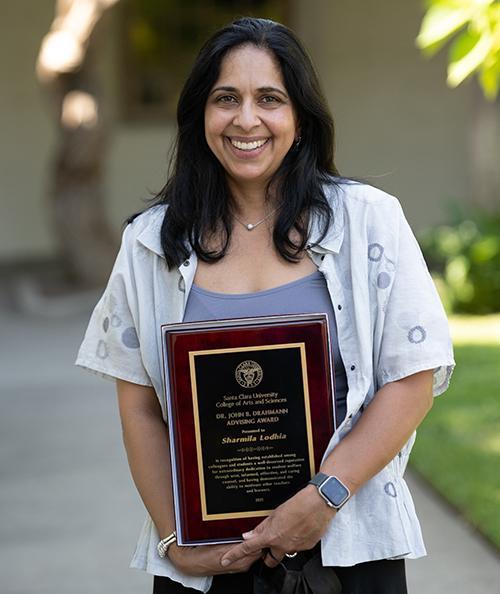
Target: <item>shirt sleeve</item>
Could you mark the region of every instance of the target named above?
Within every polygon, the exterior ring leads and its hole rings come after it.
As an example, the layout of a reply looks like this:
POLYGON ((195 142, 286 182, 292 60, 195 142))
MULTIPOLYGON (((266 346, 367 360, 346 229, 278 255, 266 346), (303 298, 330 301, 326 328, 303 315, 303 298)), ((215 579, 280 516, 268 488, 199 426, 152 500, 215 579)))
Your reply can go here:
MULTIPOLYGON (((447 389, 455 364, 447 317, 417 241, 404 215, 400 205, 397 201, 397 260, 390 266, 394 268, 394 278, 389 296, 384 306, 385 313, 377 373, 378 388, 389 382, 398 380, 423 370, 434 369, 433 393, 436 397, 447 389)), ((389 284, 390 272, 382 272, 377 279, 380 287, 389 284)), ((374 251, 374 257, 378 257, 379 253, 374 251)))
POLYGON ((106 288, 92 314, 82 343, 79 350, 75 364, 109 379, 117 378, 141 385, 151 386, 152 382, 143 364, 137 324, 138 316, 137 297, 135 286, 132 251, 133 237, 133 224, 129 224, 124 230, 121 246, 106 288))

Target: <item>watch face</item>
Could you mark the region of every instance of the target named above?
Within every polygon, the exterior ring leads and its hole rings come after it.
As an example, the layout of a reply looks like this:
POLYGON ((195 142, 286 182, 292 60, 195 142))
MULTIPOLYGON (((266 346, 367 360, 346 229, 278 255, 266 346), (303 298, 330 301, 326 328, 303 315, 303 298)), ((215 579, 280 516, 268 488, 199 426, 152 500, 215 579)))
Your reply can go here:
POLYGON ((342 504, 346 502, 350 494, 348 489, 335 477, 330 477, 321 485, 320 490, 324 497, 325 497, 329 500, 333 507, 338 508, 342 506, 342 504))

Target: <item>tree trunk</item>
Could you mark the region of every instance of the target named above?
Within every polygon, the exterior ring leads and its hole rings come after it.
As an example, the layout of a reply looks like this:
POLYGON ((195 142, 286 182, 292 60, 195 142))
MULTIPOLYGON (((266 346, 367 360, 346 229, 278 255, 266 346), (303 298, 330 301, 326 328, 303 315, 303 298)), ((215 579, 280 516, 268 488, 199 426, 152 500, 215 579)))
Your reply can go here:
MULTIPOLYGON (((65 125, 59 117, 59 142, 52 161, 52 180, 50 184, 49 196, 53 223, 58 240, 65 271, 72 282, 83 287, 89 287, 103 285, 109 275, 116 252, 116 244, 109 226, 105 210, 104 167, 106 152, 106 132, 101 115, 97 112, 97 118, 92 126, 81 125, 74 127, 65 125)), ((86 66, 77 74, 65 75, 64 80, 59 81, 57 92, 53 89, 54 99, 59 102, 62 114, 69 97, 79 97, 71 94, 78 89, 94 99, 97 110, 99 105, 98 94, 94 87, 94 93, 88 93, 86 79, 93 80, 92 71, 87 76, 86 66)))
POLYGON ((93 287, 103 285, 108 278, 116 252, 116 245, 105 214, 104 167, 106 148, 106 131, 100 107, 96 67, 93 54, 96 41, 95 29, 105 11, 119 0, 57 0, 55 17, 50 31, 43 40, 37 64, 37 75, 49 92, 52 104, 55 108, 58 142, 52 162, 50 189, 50 199, 52 218, 59 245, 60 254, 69 279, 76 285, 82 287, 93 287))

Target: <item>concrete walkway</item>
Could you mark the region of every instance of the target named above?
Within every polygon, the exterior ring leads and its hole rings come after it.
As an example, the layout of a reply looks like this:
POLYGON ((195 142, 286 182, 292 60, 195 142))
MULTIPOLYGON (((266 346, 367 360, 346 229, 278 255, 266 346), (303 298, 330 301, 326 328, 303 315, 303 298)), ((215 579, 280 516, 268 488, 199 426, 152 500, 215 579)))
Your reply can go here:
MULTIPOLYGON (((32 315, 21 315, 0 304, 0 477, 0 593, 5 594, 103 594, 107 592, 138 594, 151 592, 151 577, 127 568, 144 515, 142 505, 131 481, 123 448, 113 385, 73 367, 72 363, 88 317, 88 313, 49 318, 32 315)), ((486 594, 497 591, 500 580, 500 559, 420 483, 409 477, 420 515, 429 552, 429 558, 407 563, 411 593, 440 594, 444 592, 486 594)))

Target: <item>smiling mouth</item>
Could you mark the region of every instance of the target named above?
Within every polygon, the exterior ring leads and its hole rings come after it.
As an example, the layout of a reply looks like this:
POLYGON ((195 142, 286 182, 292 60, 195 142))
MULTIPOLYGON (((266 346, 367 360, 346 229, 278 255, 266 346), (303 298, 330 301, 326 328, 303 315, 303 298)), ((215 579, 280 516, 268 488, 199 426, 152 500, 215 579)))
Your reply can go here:
POLYGON ((269 138, 265 139, 247 142, 240 141, 229 138, 231 145, 240 150, 249 152, 260 148, 266 144, 270 140, 269 138))

